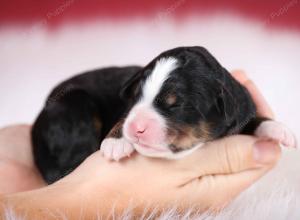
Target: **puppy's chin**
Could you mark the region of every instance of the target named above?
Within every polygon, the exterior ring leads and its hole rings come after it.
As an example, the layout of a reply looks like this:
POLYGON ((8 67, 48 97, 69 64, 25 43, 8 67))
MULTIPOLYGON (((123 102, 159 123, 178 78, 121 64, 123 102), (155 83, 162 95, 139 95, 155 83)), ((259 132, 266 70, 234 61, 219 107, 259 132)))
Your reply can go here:
POLYGON ((141 154, 145 156, 150 157, 164 158, 168 155, 173 153, 166 147, 151 147, 153 146, 138 143, 134 143, 133 145, 136 151, 141 154))
POLYGON ((158 158, 172 159, 174 160, 182 158, 190 154, 196 150, 200 148, 205 144, 203 143, 201 143, 196 146, 189 149, 184 150, 177 152, 172 152, 168 147, 160 148, 156 148, 144 145, 137 144, 133 144, 134 147, 137 152, 144 156, 158 158))

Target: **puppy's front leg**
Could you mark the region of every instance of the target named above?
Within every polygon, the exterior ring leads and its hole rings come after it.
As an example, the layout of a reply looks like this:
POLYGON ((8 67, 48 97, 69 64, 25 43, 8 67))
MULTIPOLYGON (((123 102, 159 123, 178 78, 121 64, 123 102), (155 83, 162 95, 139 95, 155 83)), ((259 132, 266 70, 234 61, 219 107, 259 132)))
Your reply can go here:
POLYGON ((100 150, 104 156, 106 158, 110 160, 114 160, 118 161, 123 158, 125 157, 129 157, 132 153, 134 149, 133 145, 126 140, 122 135, 122 128, 124 121, 125 120, 121 120, 114 126, 106 137, 102 142, 101 145, 100 150))
POLYGON ((268 121, 263 121, 256 129, 254 135, 261 138, 270 139, 276 141, 284 146, 289 147, 296 148, 297 146, 297 141, 292 131, 283 124, 279 122, 270 120, 266 120, 268 121))
POLYGON ((257 117, 252 120, 246 125, 241 133, 244 134, 254 135, 260 138, 271 140, 273 140, 277 142, 286 147, 290 147, 295 148, 297 147, 297 141, 295 136, 292 131, 283 124, 279 122, 268 119, 268 118, 257 117))

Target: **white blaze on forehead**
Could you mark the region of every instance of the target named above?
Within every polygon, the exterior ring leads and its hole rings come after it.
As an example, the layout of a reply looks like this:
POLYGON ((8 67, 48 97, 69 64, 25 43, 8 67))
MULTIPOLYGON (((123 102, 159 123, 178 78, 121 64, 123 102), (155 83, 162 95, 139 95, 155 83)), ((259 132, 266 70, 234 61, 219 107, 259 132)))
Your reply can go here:
MULTIPOLYGON (((177 68, 178 61, 173 57, 165 57, 167 58, 162 58, 157 61, 154 68, 146 80, 142 89, 142 96, 141 98, 130 111, 124 123, 123 128, 123 133, 124 137, 130 140, 130 138, 128 134, 130 129, 129 128, 130 123, 134 121, 138 122, 139 120, 143 120, 146 118, 153 120, 157 123, 163 135, 166 127, 166 123, 164 118, 153 108, 152 103, 155 98, 159 92, 162 86, 166 79, 168 79, 169 75, 173 70, 177 68)), ((165 143, 160 143, 158 144, 162 145, 165 143)))
POLYGON ((143 95, 141 101, 141 102, 149 104, 151 103, 159 92, 162 86, 165 81, 169 76, 169 75, 173 70, 177 68, 177 59, 173 57, 169 57, 165 58, 162 58, 156 62, 156 64, 152 72, 148 78, 146 80, 143 89, 143 95))

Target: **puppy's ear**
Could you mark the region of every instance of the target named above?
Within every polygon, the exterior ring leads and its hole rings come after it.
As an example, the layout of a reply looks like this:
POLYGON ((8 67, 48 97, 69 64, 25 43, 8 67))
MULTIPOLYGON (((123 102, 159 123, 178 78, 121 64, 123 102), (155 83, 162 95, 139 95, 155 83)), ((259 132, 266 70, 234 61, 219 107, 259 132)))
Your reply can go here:
POLYGON ((141 85, 141 83, 142 73, 139 71, 136 73, 130 78, 126 81, 125 82, 122 87, 120 93, 120 97, 124 100, 126 100, 134 98, 138 96, 140 91, 141 85))
POLYGON ((217 94, 218 94, 214 104, 214 108, 218 113, 224 119, 226 123, 231 124, 234 119, 236 115, 236 111, 235 107, 237 106, 236 99, 233 94, 235 94, 235 87, 233 84, 234 79, 231 77, 229 72, 224 68, 221 65, 210 52, 203 47, 197 46, 191 47, 189 49, 190 52, 194 53, 202 59, 212 72, 217 83, 216 86, 217 94))
POLYGON ((195 46, 193 47, 189 47, 188 50, 189 51, 194 53, 201 57, 209 67, 215 70, 218 70, 223 67, 220 64, 208 50, 203 47, 199 46, 195 46))
MULTIPOLYGON (((236 95, 235 91, 237 89, 233 85, 231 81, 232 80, 229 75, 229 73, 224 73, 224 75, 223 79, 219 79, 217 80, 218 84, 218 95, 216 100, 215 101, 216 106, 218 111, 223 117, 226 123, 227 124, 231 124, 232 122, 236 117, 236 116, 238 109, 236 109, 238 105, 235 95, 236 95)), ((238 89, 236 92, 239 92, 238 89)))
POLYGON ((235 117, 236 111, 235 106, 237 106, 234 102, 234 98, 228 91, 224 89, 219 95, 219 96, 216 101, 216 105, 219 112, 223 117, 226 124, 229 125, 231 124, 235 117))

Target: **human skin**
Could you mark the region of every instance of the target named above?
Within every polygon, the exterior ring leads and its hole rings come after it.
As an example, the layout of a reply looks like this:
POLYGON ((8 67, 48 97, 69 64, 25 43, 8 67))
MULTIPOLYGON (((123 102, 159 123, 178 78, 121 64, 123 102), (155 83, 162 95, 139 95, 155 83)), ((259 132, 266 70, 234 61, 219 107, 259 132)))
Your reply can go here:
MULTIPOLYGON (((139 216, 145 208, 155 208, 159 210, 174 206, 183 209, 193 207, 201 211, 208 210, 218 210, 228 203, 272 168, 280 158, 281 152, 277 143, 258 139, 252 136, 235 135, 208 143, 192 154, 179 160, 169 160, 150 158, 135 154, 128 159, 117 162, 107 161, 97 152, 88 157, 74 172, 51 185, 30 191, 7 194, 3 195, 0 200, 7 207, 12 207, 18 214, 25 215, 30 219, 57 219, 57 215, 62 215, 70 219, 77 219, 79 215, 84 219, 92 219, 99 214, 103 217, 109 216, 113 206, 116 214, 120 214, 129 206, 135 215, 139 216)), ((259 115, 273 118, 273 113, 251 80, 239 70, 232 75, 243 84, 249 91, 256 103, 259 115)), ((38 174, 34 171, 29 177, 35 178, 31 188, 41 187, 45 185, 38 174)), ((17 191, 17 186, 9 192, 17 191)))
POLYGON ((39 188, 45 185, 45 184, 34 164, 30 140, 30 132, 31 126, 27 125, 16 125, 14 126, 10 126, 0 129, 0 174, 1 178, 0 185, 0 194, 7 193, 11 193, 39 188))

